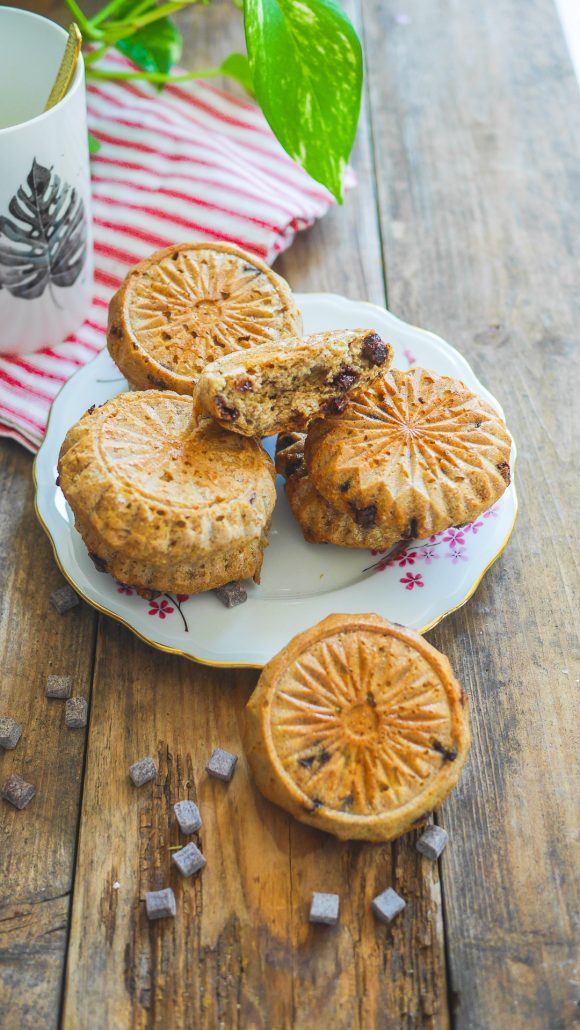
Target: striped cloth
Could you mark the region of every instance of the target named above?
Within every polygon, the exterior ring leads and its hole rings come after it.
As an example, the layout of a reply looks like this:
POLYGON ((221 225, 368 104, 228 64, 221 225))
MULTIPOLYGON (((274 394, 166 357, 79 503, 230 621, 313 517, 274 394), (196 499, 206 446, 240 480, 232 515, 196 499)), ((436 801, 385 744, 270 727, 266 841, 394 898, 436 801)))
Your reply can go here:
MULTIPOLYGON (((94 298, 83 328, 63 342, 27 356, 0 356, 0 436, 12 437, 34 452, 42 442, 51 403, 64 382, 104 347, 108 302, 130 267, 156 249, 187 240, 228 241, 243 247, 269 263, 291 243, 297 231, 309 226, 333 204, 333 198, 285 154, 256 106, 228 95, 204 80, 169 86, 160 94, 147 83, 97 80, 88 84, 87 101, 90 132, 101 142, 101 150, 91 158, 95 269, 94 298)), ((115 51, 107 59, 108 66, 134 67, 115 51)))

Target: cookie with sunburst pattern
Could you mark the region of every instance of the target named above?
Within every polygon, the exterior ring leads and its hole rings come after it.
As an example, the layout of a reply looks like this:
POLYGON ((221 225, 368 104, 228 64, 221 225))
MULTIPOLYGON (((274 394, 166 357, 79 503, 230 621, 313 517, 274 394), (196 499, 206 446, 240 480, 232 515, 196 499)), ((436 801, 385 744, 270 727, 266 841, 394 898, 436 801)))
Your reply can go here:
POLYGON ((333 544, 339 547, 385 551, 398 542, 396 531, 392 532, 387 528, 377 526, 366 529, 358 524, 350 514, 331 505, 314 486, 308 475, 304 459, 305 433, 292 432, 279 434, 276 447, 276 470, 285 477, 285 492, 291 509, 302 530, 305 538, 309 543, 322 544, 333 544))
POLYGON ((390 527, 400 538, 422 539, 446 528, 470 523, 495 503, 510 483, 511 438, 504 421, 494 408, 458 380, 415 367, 409 371, 392 370, 363 391, 359 391, 344 414, 313 422, 309 429, 305 447, 307 470, 316 488, 333 505, 350 513, 357 523, 367 529, 376 526, 390 527))
POLYGON ((85 414, 68 432, 61 448, 58 468, 61 487, 75 515, 75 524, 93 558, 116 578, 139 589, 191 593, 211 589, 236 579, 252 577, 258 579, 275 499, 275 471, 268 455, 257 441, 228 433, 210 419, 192 420, 191 399, 173 393, 152 390, 122 394, 85 414))
POLYGON ((190 396, 203 368, 223 355, 253 347, 285 337, 301 336, 302 320, 287 282, 257 258, 230 244, 185 243, 159 251, 132 269, 110 303, 107 342, 109 352, 134 389, 169 389, 190 396))
POLYGON ((448 659, 415 632, 371 615, 332 615, 294 639, 266 665, 247 707, 246 741, 248 756, 259 790, 301 821, 345 839, 391 840, 417 825, 444 800, 456 783, 467 756, 470 740, 466 696, 453 674, 448 659))

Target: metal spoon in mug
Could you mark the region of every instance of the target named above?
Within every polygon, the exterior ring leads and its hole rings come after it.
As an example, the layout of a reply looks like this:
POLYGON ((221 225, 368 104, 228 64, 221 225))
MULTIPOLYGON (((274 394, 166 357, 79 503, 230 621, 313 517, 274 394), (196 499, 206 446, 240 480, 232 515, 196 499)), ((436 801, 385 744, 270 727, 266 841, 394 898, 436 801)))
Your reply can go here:
POLYGON ((81 32, 76 24, 72 23, 68 30, 68 37, 62 59, 52 88, 44 109, 45 112, 55 106, 66 94, 72 82, 81 50, 82 40, 81 32))

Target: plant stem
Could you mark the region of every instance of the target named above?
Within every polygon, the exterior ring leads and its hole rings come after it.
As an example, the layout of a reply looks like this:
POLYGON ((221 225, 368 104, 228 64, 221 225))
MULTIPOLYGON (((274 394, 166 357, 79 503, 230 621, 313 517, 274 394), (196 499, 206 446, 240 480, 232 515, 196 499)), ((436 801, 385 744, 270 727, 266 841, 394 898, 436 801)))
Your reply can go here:
POLYGON ((135 17, 148 10, 155 6, 155 0, 141 0, 134 8, 132 12, 132 17, 135 17))
POLYGON ((75 0, 66 0, 66 3, 78 24, 85 39, 90 40, 99 40, 102 36, 101 32, 93 27, 77 4, 75 0))
POLYGON ((123 38, 141 28, 158 20, 159 19, 181 10, 190 5, 197 2, 197 0, 174 0, 174 2, 165 3, 157 7, 152 11, 140 17, 114 22, 110 22, 107 26, 107 35, 112 35, 122 31, 123 38))
POLYGON ((109 44, 105 43, 97 48, 84 54, 84 63, 86 68, 90 67, 94 63, 100 59, 109 48, 109 44))
MULTIPOLYGON (((122 6, 127 0, 109 0, 111 1, 107 4, 90 19, 90 23, 93 27, 97 26, 112 14, 118 8, 122 6)), ((147 0, 148 5, 152 0, 147 0)))
POLYGON ((207 78, 224 74, 220 67, 200 69, 187 73, 176 75, 170 75, 162 73, 140 72, 120 72, 115 69, 108 70, 92 68, 92 66, 87 69, 87 73, 90 78, 112 80, 143 80, 156 83, 168 84, 187 81, 199 78, 207 78))

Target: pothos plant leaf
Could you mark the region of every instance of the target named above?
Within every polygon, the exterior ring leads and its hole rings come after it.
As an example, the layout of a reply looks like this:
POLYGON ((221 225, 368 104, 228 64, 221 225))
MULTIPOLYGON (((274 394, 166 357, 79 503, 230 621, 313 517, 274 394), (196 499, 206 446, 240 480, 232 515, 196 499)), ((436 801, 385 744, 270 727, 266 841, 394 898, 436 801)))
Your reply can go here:
POLYGON ((253 85, 252 77, 247 56, 240 53, 232 53, 223 61, 220 67, 220 72, 224 75, 231 77, 238 81, 250 96, 255 96, 255 91, 253 85))
POLYGON ((73 284, 81 273, 86 258, 87 226, 83 202, 75 189, 62 182, 60 177, 34 160, 26 182, 28 190, 22 185, 9 202, 8 209, 12 218, 0 216, 0 288, 5 288, 15 297, 33 299, 41 296, 48 285, 67 287, 73 284))
POLYGON ((245 33, 252 79, 257 99, 269 124, 286 151, 307 170, 312 177, 327 186, 338 201, 342 203, 344 170, 354 141, 360 110, 363 70, 361 45, 354 28, 337 0, 244 0, 245 33))
POLYGON ((163 17, 143 27, 127 38, 119 40, 116 44, 116 48, 122 52, 144 70, 148 72, 159 72, 167 75, 174 64, 180 60, 182 53, 182 36, 173 21, 168 17, 163 17))

